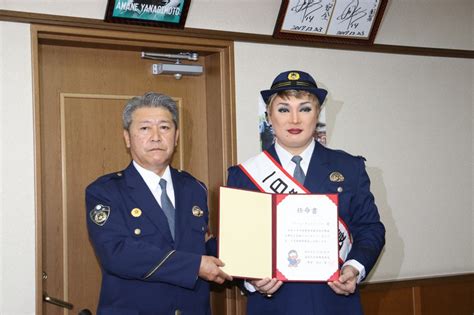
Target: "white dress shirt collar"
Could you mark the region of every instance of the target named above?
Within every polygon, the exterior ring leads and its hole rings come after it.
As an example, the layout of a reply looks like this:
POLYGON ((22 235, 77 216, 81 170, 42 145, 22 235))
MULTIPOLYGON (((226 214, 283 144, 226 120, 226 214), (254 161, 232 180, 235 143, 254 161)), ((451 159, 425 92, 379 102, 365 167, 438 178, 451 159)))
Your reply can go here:
POLYGON ((159 182, 161 178, 165 179, 167 183, 166 188, 167 193, 174 207, 175 205, 175 199, 173 183, 172 179, 169 164, 165 170, 163 176, 160 176, 153 172, 140 166, 136 161, 133 161, 133 164, 136 169, 145 182, 147 186, 154 195, 161 207, 160 201, 161 191, 160 185, 159 187, 159 182))
MULTIPOLYGON (((293 174, 296 164, 293 162, 291 160, 293 156, 291 153, 286 150, 276 141, 275 144, 275 150, 281 163, 281 165, 289 174, 293 174)), ((302 159, 300 164, 305 174, 307 174, 308 169, 311 158, 315 147, 315 141, 313 140, 303 152, 299 155, 302 159)))

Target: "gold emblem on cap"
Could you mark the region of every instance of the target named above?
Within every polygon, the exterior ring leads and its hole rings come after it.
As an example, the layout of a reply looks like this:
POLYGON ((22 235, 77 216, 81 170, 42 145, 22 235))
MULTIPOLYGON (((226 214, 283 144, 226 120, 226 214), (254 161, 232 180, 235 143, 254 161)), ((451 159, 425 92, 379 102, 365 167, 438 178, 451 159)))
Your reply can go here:
POLYGON ((141 234, 141 230, 138 228, 137 227, 134 231, 135 236, 136 235, 140 235, 141 234))
POLYGON ((299 73, 295 72, 290 72, 288 75, 288 79, 291 80, 298 80, 300 77, 299 73))
POLYGON ((192 214, 197 217, 199 217, 203 216, 204 212, 200 209, 201 208, 197 206, 193 206, 192 210, 192 214))
POLYGON ((335 182, 342 182, 344 181, 344 177, 341 173, 337 172, 332 172, 329 177, 330 179, 330 181, 335 182))
POLYGON ((135 208, 131 210, 131 215, 136 218, 141 216, 142 212, 139 208, 135 208))

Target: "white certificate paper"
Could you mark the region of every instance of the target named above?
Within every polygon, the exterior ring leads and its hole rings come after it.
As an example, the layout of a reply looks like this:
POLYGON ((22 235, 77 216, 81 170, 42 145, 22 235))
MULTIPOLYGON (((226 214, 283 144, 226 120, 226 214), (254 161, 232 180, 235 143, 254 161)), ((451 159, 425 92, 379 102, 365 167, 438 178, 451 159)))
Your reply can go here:
POLYGON ((276 266, 276 278, 285 281, 323 281, 332 280, 338 276, 338 226, 337 195, 297 194, 299 195, 276 195, 276 212, 275 241, 276 247, 274 251, 276 266))
POLYGON ((318 281, 322 282, 331 281, 337 278, 339 274, 338 257, 338 224, 337 195, 295 194, 271 194, 221 187, 220 192, 219 227, 218 244, 219 258, 224 261, 225 265, 222 269, 230 275, 240 278, 277 278, 283 281, 318 281))

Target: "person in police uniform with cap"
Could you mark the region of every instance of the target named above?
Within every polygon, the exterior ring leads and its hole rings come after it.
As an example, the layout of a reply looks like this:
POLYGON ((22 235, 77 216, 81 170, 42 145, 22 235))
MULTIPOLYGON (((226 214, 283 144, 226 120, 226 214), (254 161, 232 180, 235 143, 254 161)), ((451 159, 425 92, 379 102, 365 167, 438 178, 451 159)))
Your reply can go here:
POLYGON ((169 96, 156 93, 148 93, 140 97, 134 97, 126 105, 123 112, 124 140, 133 160, 125 170, 100 177, 86 188, 87 224, 90 237, 102 269, 102 283, 97 315, 147 315, 210 314, 210 299, 209 282, 221 283, 233 279, 219 268, 225 264, 215 257, 217 248, 214 238, 207 237, 208 223, 207 190, 203 184, 188 173, 174 169, 169 165, 179 137, 177 105, 169 96))
POLYGON ((340 266, 341 270, 339 277, 334 281, 325 283, 305 282, 290 282, 284 283, 274 278, 249 280, 240 287, 248 294, 247 315, 292 315, 297 314, 314 315, 357 315, 363 313, 357 286, 372 269, 380 254, 385 242, 385 229, 382 223, 370 189, 370 182, 365 167, 364 158, 354 156, 342 151, 329 149, 314 140, 314 132, 317 124, 321 106, 326 98, 327 91, 318 87, 313 77, 306 72, 294 70, 280 73, 274 80, 270 89, 260 92, 266 104, 267 118, 272 127, 275 137, 275 143, 267 149, 268 155, 263 153, 239 165, 229 168, 227 186, 232 187, 274 193, 281 192, 272 190, 286 185, 270 185, 264 182, 273 174, 272 170, 284 169, 286 178, 277 178, 281 182, 292 183, 306 193, 325 194, 338 194, 340 266), (261 181, 264 177, 265 171, 271 175, 261 181), (270 155, 271 159, 264 157, 270 155))

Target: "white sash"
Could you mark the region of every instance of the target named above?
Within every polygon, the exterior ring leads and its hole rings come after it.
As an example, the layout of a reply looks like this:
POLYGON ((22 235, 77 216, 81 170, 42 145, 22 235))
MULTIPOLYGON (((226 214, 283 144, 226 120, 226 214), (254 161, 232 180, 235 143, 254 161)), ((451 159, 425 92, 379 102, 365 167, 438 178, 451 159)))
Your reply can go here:
MULTIPOLYGON (((256 186, 262 192, 283 194, 312 193, 285 171, 282 167, 267 151, 264 151, 256 156, 239 165, 241 169, 256 186)), ((348 254, 352 246, 352 238, 346 223, 339 217, 339 259, 341 263, 345 262, 348 254)))

